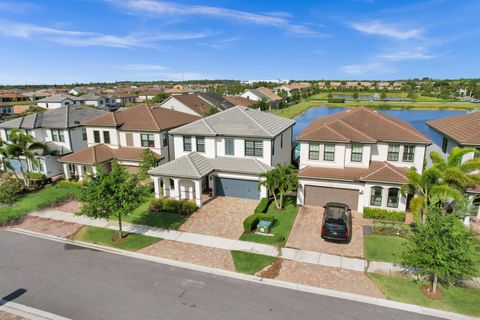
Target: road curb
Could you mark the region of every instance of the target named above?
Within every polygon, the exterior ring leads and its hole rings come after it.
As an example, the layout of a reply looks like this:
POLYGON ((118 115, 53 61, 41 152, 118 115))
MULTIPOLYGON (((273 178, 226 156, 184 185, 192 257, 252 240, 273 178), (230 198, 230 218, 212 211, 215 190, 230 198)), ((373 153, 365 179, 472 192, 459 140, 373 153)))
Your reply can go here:
POLYGON ((51 313, 38 309, 26 306, 21 304, 6 300, 0 299, 0 310, 9 313, 28 319, 33 320, 72 320, 67 318, 51 313))
MULTIPOLYGON (((461 314, 430 308, 378 298, 339 291, 289 282, 250 275, 184 262, 133 252, 118 249, 95 244, 88 243, 40 233, 19 228, 9 228, 4 230, 16 233, 39 238, 92 249, 100 251, 148 261, 201 272, 262 284, 330 297, 370 304, 419 314, 454 320, 474 320, 478 318, 461 314)), ((67 318, 35 318, 38 319, 60 319, 64 320, 67 318)))

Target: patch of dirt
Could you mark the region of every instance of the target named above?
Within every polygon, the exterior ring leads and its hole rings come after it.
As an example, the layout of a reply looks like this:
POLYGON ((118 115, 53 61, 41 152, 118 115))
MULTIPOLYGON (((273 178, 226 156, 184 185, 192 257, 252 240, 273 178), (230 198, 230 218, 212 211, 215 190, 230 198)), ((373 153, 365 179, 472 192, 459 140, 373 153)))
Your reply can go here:
POLYGON ((74 213, 76 213, 80 211, 82 204, 73 197, 68 197, 66 198, 61 200, 49 206, 49 208, 65 212, 74 213))
POLYGON ((437 289, 435 293, 431 292, 432 286, 428 284, 429 285, 423 285, 422 284, 421 289, 424 295, 431 299, 439 299, 442 297, 442 293, 441 292, 440 287, 437 286, 437 289))
POLYGON ((281 268, 284 260, 282 259, 277 259, 270 265, 258 272, 257 275, 261 277, 266 278, 275 279, 280 273, 281 268))
POLYGON ((73 239, 78 232, 83 228, 83 225, 78 224, 69 222, 61 221, 50 219, 31 216, 26 216, 22 222, 15 227, 23 229, 46 234, 64 238, 73 239))

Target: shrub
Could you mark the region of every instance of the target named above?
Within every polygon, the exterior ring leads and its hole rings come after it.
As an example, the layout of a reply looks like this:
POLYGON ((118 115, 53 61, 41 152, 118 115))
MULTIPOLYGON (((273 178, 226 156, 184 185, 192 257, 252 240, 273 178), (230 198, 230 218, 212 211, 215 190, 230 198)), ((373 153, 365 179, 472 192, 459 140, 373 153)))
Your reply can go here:
POLYGON ((9 205, 16 201, 17 194, 21 191, 22 187, 22 183, 15 178, 11 176, 7 177, 1 181, 0 186, 0 203, 7 204, 9 205))
POLYGON ((183 214, 190 214, 194 212, 197 208, 196 203, 192 201, 183 199, 179 203, 180 213, 183 214))
POLYGON ((192 201, 184 199, 180 200, 171 199, 167 198, 161 198, 159 199, 153 199, 150 204, 148 208, 149 212, 155 212, 157 213, 162 211, 165 212, 181 214, 190 214, 194 212, 197 208, 196 203, 192 201))
POLYGON ((271 200, 267 198, 262 198, 259 203, 255 209, 254 213, 263 213, 267 212, 268 208, 271 203, 271 200))
POLYGON ((363 217, 369 219, 385 220, 392 221, 405 221, 405 216, 406 216, 405 212, 399 211, 392 211, 384 209, 378 208, 372 208, 368 207, 363 209, 363 217))
POLYGON ((396 222, 375 221, 373 224, 373 234, 389 236, 398 236, 403 238, 407 238, 410 233, 411 233, 412 229, 410 225, 404 223, 396 222))
POLYGON ((332 103, 343 103, 345 102, 345 98, 328 98, 327 102, 332 103))
POLYGON ((245 233, 246 232, 250 232, 256 229, 256 227, 259 221, 258 217, 256 214, 252 214, 245 219, 243 223, 245 233))
POLYGON ((30 179, 30 188, 33 190, 37 190, 41 188, 47 184, 47 183, 51 183, 51 178, 46 178, 46 176, 44 174, 35 172, 29 172, 28 175, 30 179))
POLYGON ((148 206, 148 211, 153 213, 157 213, 161 211, 162 211, 163 207, 163 199, 153 199, 150 203, 149 208, 148 206))

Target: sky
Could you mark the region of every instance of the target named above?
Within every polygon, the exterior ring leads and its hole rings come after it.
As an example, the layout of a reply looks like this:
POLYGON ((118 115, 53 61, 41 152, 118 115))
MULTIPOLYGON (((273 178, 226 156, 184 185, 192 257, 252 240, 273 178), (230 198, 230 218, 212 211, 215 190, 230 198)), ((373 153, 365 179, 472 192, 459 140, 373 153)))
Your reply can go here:
POLYGON ((0 84, 51 84, 130 81, 222 79, 277 79, 300 80, 329 79, 388 80, 429 77, 434 78, 465 78, 480 77, 480 0, 426 0, 422 1, 370 0, 294 0, 191 1, 131 0, 60 0, 26 1, 0 0, 0 84))

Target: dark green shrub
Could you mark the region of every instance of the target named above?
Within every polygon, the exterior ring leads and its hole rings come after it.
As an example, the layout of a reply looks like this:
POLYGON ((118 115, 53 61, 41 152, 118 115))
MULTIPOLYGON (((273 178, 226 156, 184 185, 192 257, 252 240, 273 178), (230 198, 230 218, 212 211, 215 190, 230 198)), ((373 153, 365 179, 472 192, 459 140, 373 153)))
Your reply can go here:
POLYGON ((183 214, 190 214, 194 212, 197 208, 196 203, 192 201, 183 199, 185 200, 181 200, 179 204, 180 206, 180 213, 183 214))
POLYGON ((0 182, 0 203, 7 204, 9 205, 15 202, 16 199, 18 194, 22 189, 22 183, 15 178, 11 176, 9 176, 5 178, 0 182))
POLYGON ((378 208, 374 208, 368 207, 363 209, 363 217, 369 219, 385 220, 390 221, 405 221, 405 219, 406 213, 401 211, 394 211, 378 208))
POLYGON ((250 232, 256 229, 256 227, 259 221, 258 217, 256 214, 252 214, 245 219, 243 223, 245 233, 246 232, 250 232))
POLYGON ((196 203, 192 201, 184 199, 180 200, 171 199, 167 198, 162 198, 158 199, 153 199, 150 204, 148 210, 153 213, 165 212, 181 214, 190 214, 194 212, 197 208, 196 203))
POLYGON ((174 213, 180 212, 179 211, 179 201, 178 201, 174 199, 167 198, 163 199, 162 207, 163 211, 174 213))
POLYGON ((153 199, 150 204, 148 210, 148 211, 153 213, 154 212, 158 213, 159 212, 163 210, 163 200, 165 199, 153 199))
POLYGON ((256 208, 254 212, 257 213, 263 213, 267 212, 268 208, 271 203, 271 200, 267 198, 262 198, 256 208))
POLYGON ((345 102, 345 98, 329 98, 327 101, 327 102, 332 103, 343 103, 345 102))

